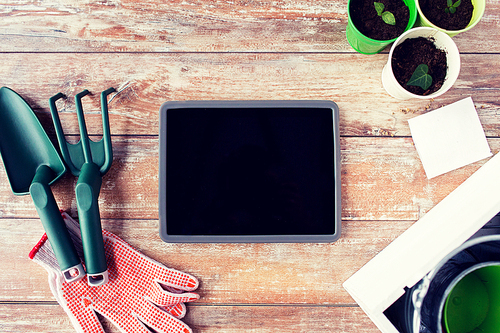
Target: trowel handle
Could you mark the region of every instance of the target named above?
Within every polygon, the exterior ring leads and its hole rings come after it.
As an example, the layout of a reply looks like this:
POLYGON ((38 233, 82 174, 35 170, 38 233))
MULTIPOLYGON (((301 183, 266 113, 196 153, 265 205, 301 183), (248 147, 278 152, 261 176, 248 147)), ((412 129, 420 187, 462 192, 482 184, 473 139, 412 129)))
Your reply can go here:
POLYGON ((49 241, 53 250, 63 275, 67 282, 72 282, 78 280, 84 276, 85 272, 60 212, 52 192, 48 184, 53 178, 53 171, 47 166, 43 165, 38 168, 34 178, 30 186, 30 193, 49 241))
POLYGON ((98 286, 107 283, 108 279, 107 267, 98 203, 98 198, 102 181, 99 168, 95 163, 84 163, 79 176, 75 190, 84 254, 88 280, 88 284, 92 286, 98 286))

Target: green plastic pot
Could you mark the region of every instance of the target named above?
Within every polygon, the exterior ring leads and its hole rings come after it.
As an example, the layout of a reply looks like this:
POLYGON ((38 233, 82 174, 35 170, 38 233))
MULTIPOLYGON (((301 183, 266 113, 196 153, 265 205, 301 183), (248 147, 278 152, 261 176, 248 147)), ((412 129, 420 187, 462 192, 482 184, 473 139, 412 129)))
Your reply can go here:
POLYGON ((447 298, 444 307, 443 320, 445 328, 448 333, 467 333, 471 332, 486 333, 495 333, 500 332, 500 265, 497 263, 479 267, 473 267, 462 276, 458 278, 456 283, 447 298))
POLYGON ((474 8, 471 20, 465 29, 457 30, 447 30, 439 27, 434 24, 428 20, 422 12, 419 4, 418 0, 417 0, 416 4, 418 12, 418 17, 417 21, 415 25, 425 27, 431 27, 447 34, 452 37, 458 34, 469 30, 475 26, 479 22, 483 15, 485 10, 485 0, 471 0, 472 4, 474 8))
MULTIPOLYGON (((348 0, 348 23, 346 29, 346 34, 347 40, 352 47, 358 52, 364 54, 374 54, 378 53, 383 50, 386 46, 395 41, 397 37, 393 39, 389 40, 378 40, 372 39, 362 34, 354 25, 350 17, 350 8, 351 0, 348 0)), ((412 28, 416 22, 418 12, 416 4, 414 0, 403 0, 409 9, 409 21, 407 26, 405 30, 406 31, 412 28)))

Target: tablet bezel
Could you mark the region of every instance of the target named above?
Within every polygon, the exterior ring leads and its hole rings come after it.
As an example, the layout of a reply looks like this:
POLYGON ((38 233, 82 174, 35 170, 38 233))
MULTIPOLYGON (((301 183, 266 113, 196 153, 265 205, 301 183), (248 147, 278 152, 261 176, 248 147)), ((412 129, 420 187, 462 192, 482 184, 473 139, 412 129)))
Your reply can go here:
POLYGON ((339 114, 338 107, 333 101, 173 101, 164 103, 160 109, 159 150, 159 232, 162 240, 171 243, 315 243, 334 242, 340 237, 341 231, 341 186, 340 169, 339 114), (167 110, 172 109, 186 109, 189 108, 199 109, 204 108, 226 108, 230 109, 247 108, 307 108, 332 109, 334 170, 334 188, 335 206, 334 219, 335 233, 331 234, 305 235, 168 235, 167 230, 167 209, 166 205, 167 191, 167 158, 166 154, 167 140, 167 110))

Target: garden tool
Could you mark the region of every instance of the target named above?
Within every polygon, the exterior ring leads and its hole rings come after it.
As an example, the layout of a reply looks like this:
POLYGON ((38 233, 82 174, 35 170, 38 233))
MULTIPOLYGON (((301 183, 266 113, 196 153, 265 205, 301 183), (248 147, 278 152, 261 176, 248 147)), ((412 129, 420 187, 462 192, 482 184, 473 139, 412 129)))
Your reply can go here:
POLYGON ((107 283, 108 279, 107 266, 102 235, 102 230, 98 202, 98 198, 102 181, 102 177, 109 169, 113 160, 107 102, 107 95, 115 91, 114 87, 101 92, 101 102, 103 129, 102 139, 96 142, 89 139, 83 112, 81 98, 91 93, 87 89, 75 95, 75 101, 80 133, 80 139, 75 145, 66 141, 56 106, 56 100, 65 97, 61 92, 50 98, 50 108, 62 156, 72 174, 78 177, 75 192, 82 237, 85 266, 89 285, 98 286, 107 283))
POLYGON ((72 282, 82 278, 85 274, 82 264, 69 235, 50 187, 50 185, 58 179, 67 171, 64 164, 33 111, 26 101, 14 91, 3 86, 0 90, 0 152, 13 194, 22 195, 30 193, 39 216, 46 233, 51 243, 62 273, 67 282, 72 282))
MULTIPOLYGON (((129 333, 189 333, 193 331, 180 319, 185 315, 186 309, 184 303, 199 300, 199 295, 193 292, 199 285, 198 280, 192 275, 166 267, 160 263, 138 252, 119 237, 108 231, 102 229, 105 251, 109 266, 109 283, 96 288, 90 286, 82 280, 75 283, 69 284, 63 281, 57 269, 50 243, 44 235, 30 253, 30 258, 35 262, 45 268, 48 272, 50 288, 58 302, 66 312, 77 332, 82 333, 104 333, 103 328, 96 314, 97 312, 118 327, 120 332, 129 333)), ((78 251, 82 249, 82 240, 78 223, 66 213, 62 213, 65 222, 78 251)))

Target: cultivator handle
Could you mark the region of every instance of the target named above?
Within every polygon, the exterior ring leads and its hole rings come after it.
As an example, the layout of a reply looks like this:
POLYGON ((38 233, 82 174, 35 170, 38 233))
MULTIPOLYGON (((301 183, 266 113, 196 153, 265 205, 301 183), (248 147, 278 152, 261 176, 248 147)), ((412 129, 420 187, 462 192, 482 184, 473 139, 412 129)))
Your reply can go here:
POLYGON ((102 233, 102 229, 98 204, 98 198, 102 180, 98 166, 93 163, 85 163, 82 167, 75 190, 82 240, 85 261, 89 285, 104 285, 108 280, 107 265, 106 260, 102 233))

